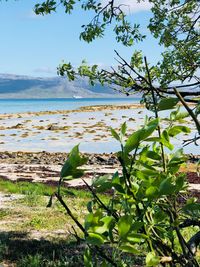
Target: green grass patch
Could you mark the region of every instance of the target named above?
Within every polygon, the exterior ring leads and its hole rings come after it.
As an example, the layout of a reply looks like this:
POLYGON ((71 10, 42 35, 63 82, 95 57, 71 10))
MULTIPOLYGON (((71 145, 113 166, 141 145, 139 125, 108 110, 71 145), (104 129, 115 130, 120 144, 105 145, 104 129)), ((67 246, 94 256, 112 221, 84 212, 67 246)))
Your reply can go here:
POLYGON ((6 180, 0 179, 0 191, 3 192, 15 194, 27 194, 34 193, 39 195, 43 195, 50 196, 55 191, 55 187, 48 186, 40 183, 24 182, 14 182, 6 180))
MULTIPOLYGON (((57 187, 40 183, 27 182, 23 182, 19 181, 20 182, 15 182, 7 180, 0 179, 0 192, 15 194, 33 195, 50 196, 57 191, 57 187)), ((65 196, 85 198, 89 198, 91 195, 91 193, 87 191, 78 189, 70 189, 63 187, 61 189, 61 194, 65 196)))
MULTIPOLYGON (((0 179, 0 192, 8 194, 20 194, 24 195, 23 197, 6 203, 6 209, 0 209, 0 217, 2 229, 0 233, 0 263, 6 264, 15 263, 13 266, 20 267, 28 266, 33 267, 40 267, 83 266, 83 246, 73 246, 74 238, 72 234, 72 225, 81 236, 83 235, 80 231, 58 201, 54 196, 50 209, 46 207, 52 194, 57 191, 57 187, 40 183, 24 182, 20 181, 16 182, 0 179), (35 234, 38 241, 33 238, 35 234)), ((91 192, 86 190, 74 189, 62 187, 61 190, 63 198, 75 217, 83 224, 87 212, 87 204, 91 197, 91 192)), ((103 194, 101 197, 105 203, 109 201, 109 196, 103 194)))
MULTIPOLYGON (((16 182, 0 180, 0 191, 5 193, 16 194, 23 194, 24 197, 7 203, 8 209, 0 209, 0 219, 4 225, 5 229, 10 230, 18 231, 43 230, 41 231, 63 230, 70 231, 72 225, 74 225, 73 221, 66 214, 66 212, 54 195, 51 208, 47 208, 48 203, 51 195, 57 191, 57 187, 38 183, 24 182, 16 182)), ((90 192, 83 190, 73 189, 69 189, 62 187, 61 191, 63 198, 76 217, 83 221, 85 216, 88 202, 91 196, 90 192)))

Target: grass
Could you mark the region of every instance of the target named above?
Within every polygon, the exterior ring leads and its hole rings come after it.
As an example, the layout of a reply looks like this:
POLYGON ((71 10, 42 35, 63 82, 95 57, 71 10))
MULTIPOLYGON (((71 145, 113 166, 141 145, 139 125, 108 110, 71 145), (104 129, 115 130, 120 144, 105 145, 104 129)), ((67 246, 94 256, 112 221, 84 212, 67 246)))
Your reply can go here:
MULTIPOLYGON (((14 182, 7 180, 0 179, 0 192, 15 194, 31 195, 50 196, 57 190, 57 187, 40 183, 22 182, 14 182)), ((68 189, 64 187, 61 188, 62 195, 74 197, 87 198, 89 198, 91 194, 88 191, 76 189, 68 189)))
MULTIPOLYGON (((8 194, 19 194, 23 197, 13 201, 7 202, 5 208, 0 209, 0 220, 1 224, 0 239, 0 264, 11 267, 62 267, 66 266, 70 267, 83 266, 83 259, 84 245, 77 244, 73 235, 71 234, 72 230, 72 224, 75 228, 74 222, 67 216, 65 211, 54 197, 52 208, 46 208, 50 196, 57 190, 56 186, 46 185, 38 183, 22 182, 16 182, 0 179, 0 192, 8 194)), ((67 204, 79 221, 83 222, 86 212, 86 204, 92 195, 88 191, 82 190, 62 188, 62 194, 67 204)), ((81 234, 78 228, 76 228, 77 233, 81 234)), ((109 199, 105 195, 104 200, 109 199)))
MULTIPOLYGON (((4 229, 22 231, 27 230, 44 230, 48 231, 57 229, 64 230, 69 232, 73 223, 71 219, 67 216, 64 209, 58 202, 56 198, 53 199, 53 204, 51 208, 46 207, 49 201, 49 197, 58 189, 54 186, 51 186, 37 183, 23 182, 16 182, 6 181, 0 180, 0 191, 2 192, 16 194, 21 194, 25 195, 21 198, 11 202, 11 205, 7 204, 6 208, 0 210, 0 215, 1 223, 5 222, 4 229)), ((70 189, 62 188, 62 194, 67 204, 73 212, 75 216, 79 217, 82 222, 86 212, 86 205, 90 197, 91 196, 89 192, 82 190, 70 189)))
MULTIPOLYGON (((46 185, 38 183, 22 182, 14 182, 0 179, 0 192, 8 194, 21 194, 22 198, 5 203, 5 208, 0 208, 0 220, 1 224, 0 239, 0 262, 5 263, 9 266, 20 267, 42 267, 83 266, 83 260, 82 256, 83 248, 73 245, 74 239, 73 235, 71 234, 74 223, 59 203, 55 197, 51 208, 46 207, 49 201, 49 197, 57 190, 56 186, 46 185)), ((83 190, 69 189, 62 187, 62 194, 65 201, 76 217, 83 223, 86 212, 86 204, 91 196, 90 192, 83 190)), ((79 229, 75 230, 80 233, 79 229)))
POLYGON ((0 260, 4 266, 15 267, 62 267, 66 266, 70 267, 75 266, 73 267, 83 266, 83 258, 84 246, 79 245, 73 241, 67 242, 64 240, 54 241, 29 239, 26 232, 14 232, 2 233, 1 231, 0 236, 1 241, 0 244, 0 260))
MULTIPOLYGON (((56 190, 56 186, 46 185, 38 183, 22 182, 15 182, 0 180, 0 191, 6 193, 24 194, 22 198, 9 202, 6 207, 0 209, 0 220, 1 224, 0 239, 0 263, 15 267, 62 267, 66 266, 70 267, 83 266, 83 260, 84 244, 75 243, 75 237, 71 234, 74 223, 59 203, 55 197, 51 208, 46 207, 50 197, 56 190)), ((64 199, 67 204, 79 221, 83 222, 86 214, 86 206, 91 196, 90 192, 82 190, 62 188, 62 195, 64 195, 64 199)), ((142 263, 143 257, 130 257, 125 255, 126 262, 130 261, 130 267, 134 262, 135 266, 144 266, 142 263)), ((183 231, 187 241, 197 230, 195 227, 183 231)), ((100 195, 105 204, 109 199, 109 196, 105 195, 100 195)), ((200 259, 199 252, 196 258, 200 259)), ((75 230, 80 234, 79 228, 75 230)))
MULTIPOLYGON (((29 239, 26 232, 10 232, 8 233, 0 233, 0 256, 3 264, 8 264, 5 266, 22 267, 80 267, 84 266, 83 261, 83 255, 85 248, 85 244, 79 244, 73 240, 69 240, 67 243, 66 240, 53 241, 29 239)), ((126 266, 145 266, 141 263, 143 263, 144 257, 140 257, 134 256, 134 258, 129 256, 130 255, 125 255, 124 261, 125 260, 131 264, 126 266)), ((101 266, 97 253, 93 251, 92 255, 98 262, 96 266, 101 266)), ((117 260, 117 254, 115 259, 117 260)))
MULTIPOLYGON (((74 223, 69 216, 66 215, 66 212, 55 197, 53 199, 51 208, 47 208, 51 195, 57 191, 57 187, 55 186, 38 183, 24 182, 16 182, 0 179, 0 192, 23 195, 19 199, 6 203, 6 207, 0 210, 1 227, 6 231, 41 231, 41 234, 52 236, 56 236, 56 230, 60 230, 66 238, 70 235, 71 227, 74 223)), ((76 217, 83 222, 87 209, 86 207, 88 202, 91 197, 91 193, 85 190, 69 189, 62 186, 61 192, 64 199, 68 206, 76 217)), ((108 196, 102 196, 104 202, 108 201, 108 196)))
POLYGON ((22 182, 14 182, 7 180, 0 179, 0 191, 5 193, 18 194, 25 194, 25 195, 33 193, 40 195, 50 196, 55 190, 55 188, 38 183, 22 182))

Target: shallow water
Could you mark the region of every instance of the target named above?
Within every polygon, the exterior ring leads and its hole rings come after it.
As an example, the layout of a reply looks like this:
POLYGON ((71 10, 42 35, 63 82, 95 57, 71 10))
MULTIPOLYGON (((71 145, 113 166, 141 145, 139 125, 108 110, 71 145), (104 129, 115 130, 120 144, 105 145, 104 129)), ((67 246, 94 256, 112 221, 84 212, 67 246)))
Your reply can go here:
POLYGON ((139 103, 140 99, 138 98, 133 98, 127 97, 125 98, 87 98, 75 99, 71 98, 49 99, 0 99, 0 114, 7 113, 32 112, 44 111, 65 110, 72 110, 77 109, 84 106, 101 105, 115 105, 129 103, 139 103))
MULTIPOLYGON (((144 109, 128 109, 126 110, 111 110, 91 112, 74 112, 67 114, 58 114, 34 116, 29 117, 4 119, 0 121, 0 125, 12 127, 20 123, 23 127, 20 129, 10 129, 0 130, 0 151, 38 151, 61 152, 69 152, 73 146, 80 143, 80 152, 97 153, 107 153, 119 151, 120 147, 119 143, 113 139, 110 133, 110 127, 118 129, 123 122, 127 121, 128 133, 130 134, 142 126, 146 115, 150 116, 153 114, 144 109), (64 126, 69 127, 65 130, 47 130, 49 124, 54 124, 60 127, 64 126), (38 125, 41 129, 37 129, 38 125)), ((188 119, 184 124, 190 125, 193 130, 192 133, 187 136, 183 135, 179 135, 171 142, 175 145, 175 149, 180 148, 184 139, 191 138, 195 133, 195 127, 188 119)), ((199 147, 192 144, 184 148, 185 153, 199 154, 199 147)), ((164 111, 162 115, 163 116, 167 115, 164 111)), ((164 120, 163 124, 168 124, 164 120)))

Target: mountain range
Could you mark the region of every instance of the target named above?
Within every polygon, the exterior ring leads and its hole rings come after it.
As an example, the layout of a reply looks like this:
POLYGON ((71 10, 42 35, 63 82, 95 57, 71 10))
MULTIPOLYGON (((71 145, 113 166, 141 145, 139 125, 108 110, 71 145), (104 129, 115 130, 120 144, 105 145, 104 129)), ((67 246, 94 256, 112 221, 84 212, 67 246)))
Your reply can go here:
POLYGON ((124 95, 120 94, 112 89, 108 87, 102 86, 98 84, 94 86, 91 86, 86 78, 81 78, 81 77, 74 81, 70 82, 66 78, 60 77, 56 77, 46 78, 26 76, 9 74, 0 74, 0 98, 60 98, 64 98, 81 97, 85 98, 116 97, 123 97, 124 95))

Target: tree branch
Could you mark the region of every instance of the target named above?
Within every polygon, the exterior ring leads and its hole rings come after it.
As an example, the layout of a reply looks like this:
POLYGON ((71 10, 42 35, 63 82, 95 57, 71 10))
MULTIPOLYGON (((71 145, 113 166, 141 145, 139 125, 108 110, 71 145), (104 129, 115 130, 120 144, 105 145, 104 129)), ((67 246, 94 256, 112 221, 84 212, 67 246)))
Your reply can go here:
POLYGON ((192 219, 186 219, 183 223, 178 226, 181 228, 185 228, 191 226, 199 226, 200 228, 200 221, 192 219))
POLYGON ((200 133, 200 123, 197 118, 193 112, 189 107, 178 90, 175 88, 174 87, 174 91, 176 95, 179 99, 180 101, 188 112, 194 121, 196 125, 199 135, 200 133))
POLYGON ((200 231, 198 232, 189 240, 187 244, 188 244, 189 247, 191 252, 195 255, 197 251, 197 249, 200 243, 200 231))

